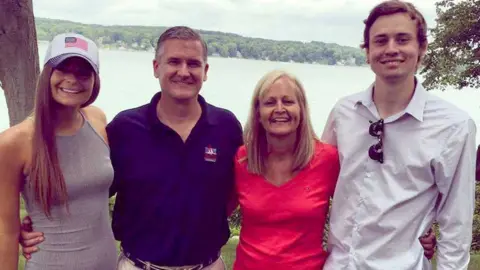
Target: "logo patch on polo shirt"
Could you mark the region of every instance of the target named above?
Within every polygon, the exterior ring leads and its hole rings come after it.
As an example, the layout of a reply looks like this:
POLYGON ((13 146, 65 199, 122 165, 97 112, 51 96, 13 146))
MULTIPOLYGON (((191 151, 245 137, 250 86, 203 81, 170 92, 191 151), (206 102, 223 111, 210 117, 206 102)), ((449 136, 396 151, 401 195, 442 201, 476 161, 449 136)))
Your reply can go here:
POLYGON ((209 146, 205 147, 205 151, 204 156, 205 161, 212 162, 216 162, 217 156, 217 150, 216 148, 212 148, 209 144, 209 146))

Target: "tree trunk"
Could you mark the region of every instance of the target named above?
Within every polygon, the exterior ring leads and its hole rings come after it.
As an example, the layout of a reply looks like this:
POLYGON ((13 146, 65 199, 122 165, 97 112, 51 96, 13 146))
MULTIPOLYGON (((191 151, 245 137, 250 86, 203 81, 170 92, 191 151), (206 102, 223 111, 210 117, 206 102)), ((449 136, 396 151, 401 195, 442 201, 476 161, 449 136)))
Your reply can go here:
POLYGON ((39 66, 37 40, 33 11, 32 0, 0 0, 0 83, 4 91, 10 120, 10 126, 17 124, 26 118, 33 111, 36 83, 39 72, 39 66))

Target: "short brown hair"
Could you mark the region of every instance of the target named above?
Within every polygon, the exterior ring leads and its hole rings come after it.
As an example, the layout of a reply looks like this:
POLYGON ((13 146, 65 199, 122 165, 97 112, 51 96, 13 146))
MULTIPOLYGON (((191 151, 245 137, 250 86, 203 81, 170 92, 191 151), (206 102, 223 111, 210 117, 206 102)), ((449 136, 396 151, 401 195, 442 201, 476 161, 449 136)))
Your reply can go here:
POLYGON ((166 31, 161 34, 158 40, 155 52, 155 56, 158 56, 159 51, 161 47, 165 41, 173 39, 188 40, 200 41, 202 45, 203 49, 203 58, 205 62, 207 61, 208 51, 207 45, 199 33, 192 29, 188 27, 184 26, 177 26, 166 29, 166 31))
POLYGON ((381 3, 374 7, 371 11, 368 17, 364 22, 365 23, 364 34, 363 33, 364 39, 363 44, 360 46, 362 49, 369 48, 369 42, 370 30, 372 26, 377 19, 382 16, 392 15, 398 13, 405 13, 409 15, 412 20, 416 21, 417 29, 417 39, 419 43, 420 47, 425 47, 427 40, 427 25, 425 20, 423 16, 416 8, 413 4, 399 0, 389 0, 381 3))

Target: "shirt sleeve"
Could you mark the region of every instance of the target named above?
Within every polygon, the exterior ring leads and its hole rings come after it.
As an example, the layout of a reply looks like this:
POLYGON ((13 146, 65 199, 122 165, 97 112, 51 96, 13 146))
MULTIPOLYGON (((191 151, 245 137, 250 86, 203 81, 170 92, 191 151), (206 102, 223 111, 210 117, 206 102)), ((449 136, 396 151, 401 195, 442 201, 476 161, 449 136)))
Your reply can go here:
POLYGON ((335 146, 337 146, 336 128, 335 115, 335 108, 333 108, 330 113, 328 117, 327 121, 325 125, 321 139, 322 142, 335 146))
POLYGON ((237 150, 238 150, 239 147, 243 145, 243 132, 242 127, 240 122, 236 119, 234 131, 234 139, 237 150))
POLYGON ((331 161, 332 159, 330 170, 330 176, 331 186, 330 197, 333 197, 337 182, 339 177, 340 169, 340 164, 339 155, 337 149, 335 148, 332 152, 331 161))
MULTIPOLYGON (((228 200, 227 209, 227 217, 230 217, 235 210, 238 206, 239 205, 238 196, 236 188, 236 184, 234 183, 228 200)), ((238 166, 237 161, 235 158, 235 166, 234 171, 235 176, 237 175, 238 166)), ((235 182, 235 178, 234 177, 234 180, 235 182)))
MULTIPOLYGON (((230 190, 230 193, 228 198, 227 207, 227 217, 229 217, 238 206, 238 198, 235 186, 235 179, 237 167, 237 155, 234 155, 232 174, 233 184, 230 190)), ((236 149, 235 153, 238 151, 239 147, 243 145, 243 134, 242 127, 239 121, 237 120, 234 122, 236 123, 233 134, 234 142, 236 149)))
POLYGON ((450 269, 467 270, 470 257, 470 248, 472 240, 472 227, 475 204, 475 169, 476 153, 475 148, 476 128, 473 121, 471 119, 454 128, 453 132, 446 142, 438 162, 433 166, 435 175, 435 180, 441 195, 437 205, 436 219, 439 224, 440 234, 438 241, 437 266, 437 270, 450 269))
POLYGON ((107 134, 109 138, 110 152, 110 156, 114 172, 114 178, 112 183, 109 189, 109 197, 117 196, 115 198, 114 209, 112 215, 112 229, 114 236, 117 241, 121 241, 123 232, 122 231, 122 226, 123 219, 122 214, 124 213, 123 208, 123 201, 121 190, 121 176, 118 168, 122 168, 119 164, 119 153, 121 141, 121 133, 119 130, 119 121, 116 117, 106 127, 107 134))
POLYGON ((115 167, 116 167, 114 163, 116 162, 116 151, 115 153, 117 139, 116 135, 119 135, 114 132, 113 131, 113 127, 114 123, 110 122, 106 127, 107 135, 109 139, 110 157, 114 171, 114 178, 112 183, 109 189, 109 197, 113 197, 118 191, 119 185, 118 173, 115 172, 115 167))
POLYGON ((476 164, 476 177, 475 177, 477 181, 480 181, 480 144, 477 149, 476 164))

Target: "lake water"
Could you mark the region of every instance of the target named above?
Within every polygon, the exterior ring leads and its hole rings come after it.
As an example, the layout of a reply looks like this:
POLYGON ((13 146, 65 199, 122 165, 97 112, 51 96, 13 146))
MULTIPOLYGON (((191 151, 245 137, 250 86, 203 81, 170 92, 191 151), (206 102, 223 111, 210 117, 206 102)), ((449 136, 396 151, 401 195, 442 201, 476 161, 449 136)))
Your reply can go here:
MULTIPOLYGON (((373 81, 374 75, 368 67, 353 67, 274 62, 254 60, 218 58, 209 58, 210 67, 207 80, 204 84, 201 93, 209 103, 231 110, 243 124, 246 120, 251 97, 254 87, 263 74, 273 69, 284 69, 296 75, 304 85, 309 102, 314 128, 320 136, 329 112, 336 101, 343 96, 363 90, 373 81)), ((153 52, 140 52, 100 50, 100 72, 102 80, 102 88, 95 105, 103 109, 110 121, 120 111, 147 103, 159 89, 158 81, 154 78, 152 68, 153 52)), ((480 121, 480 89, 466 89, 461 91, 450 89, 443 92, 433 90, 433 93, 445 98, 468 112, 478 125, 480 121)), ((0 95, 0 131, 8 128, 8 115, 4 95, 0 95)), ((42 63, 47 46, 46 43, 39 43, 40 59, 42 63)), ((477 133, 477 143, 480 138, 480 129, 477 133)))

